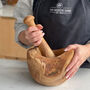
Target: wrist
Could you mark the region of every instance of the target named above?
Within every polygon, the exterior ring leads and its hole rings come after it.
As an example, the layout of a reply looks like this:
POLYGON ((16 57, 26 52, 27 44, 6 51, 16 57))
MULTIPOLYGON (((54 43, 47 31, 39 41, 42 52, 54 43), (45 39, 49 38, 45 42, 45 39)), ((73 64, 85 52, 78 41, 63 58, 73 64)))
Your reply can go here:
POLYGON ((25 45, 30 46, 31 46, 31 42, 30 44, 27 39, 25 37, 25 30, 24 30, 19 34, 18 39, 19 41, 25 45))
POLYGON ((86 44, 85 47, 86 45, 89 55, 90 58, 90 44, 86 44))

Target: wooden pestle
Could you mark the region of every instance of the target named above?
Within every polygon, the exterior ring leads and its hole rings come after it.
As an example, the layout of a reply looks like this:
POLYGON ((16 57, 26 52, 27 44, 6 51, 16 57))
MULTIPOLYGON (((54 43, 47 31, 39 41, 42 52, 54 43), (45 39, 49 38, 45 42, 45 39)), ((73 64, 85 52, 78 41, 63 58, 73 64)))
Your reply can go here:
MULTIPOLYGON (((43 37, 42 40, 42 41, 40 45, 39 44, 39 48, 42 54, 43 55, 47 57, 55 57, 54 53, 53 52, 43 37)), ((35 22, 34 21, 35 17, 30 15, 31 16, 27 16, 24 20, 24 23, 28 25, 29 27, 32 26, 36 26, 35 22)))

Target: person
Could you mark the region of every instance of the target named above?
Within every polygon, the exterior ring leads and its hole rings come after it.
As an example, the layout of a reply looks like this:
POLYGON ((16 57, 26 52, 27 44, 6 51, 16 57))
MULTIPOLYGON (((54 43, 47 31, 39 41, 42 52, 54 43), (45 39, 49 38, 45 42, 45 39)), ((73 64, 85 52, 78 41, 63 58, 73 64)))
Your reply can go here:
POLYGON ((32 45, 37 46, 39 46, 42 41, 42 37, 44 37, 46 41, 47 41, 49 45, 53 50, 63 48, 65 48, 65 51, 68 51, 74 49, 75 53, 71 63, 69 65, 66 70, 66 78, 69 79, 75 74, 83 63, 85 63, 90 56, 90 17, 90 7, 88 3, 90 3, 90 1, 88 0, 49 0, 19 0, 16 6, 14 16, 17 19, 15 25, 15 34, 16 42, 22 46, 26 48, 30 48, 32 45), (38 25, 30 27, 23 23, 24 18, 29 15, 34 15, 35 17, 35 23, 38 25))

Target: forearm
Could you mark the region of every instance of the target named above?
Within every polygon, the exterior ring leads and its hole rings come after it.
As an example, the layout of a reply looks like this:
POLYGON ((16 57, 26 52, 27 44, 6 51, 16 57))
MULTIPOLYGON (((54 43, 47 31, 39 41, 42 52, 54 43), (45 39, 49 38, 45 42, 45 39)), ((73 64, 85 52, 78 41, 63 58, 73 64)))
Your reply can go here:
POLYGON ((15 6, 14 14, 14 18, 16 18, 15 27, 14 31, 15 29, 15 39, 16 43, 23 47, 27 49, 28 48, 30 48, 30 45, 28 46, 27 47, 28 43, 25 38, 25 35, 23 30, 27 30, 28 26, 27 25, 23 23, 23 19, 28 15, 33 15, 32 9, 33 5, 33 0, 19 0, 17 4, 15 6))

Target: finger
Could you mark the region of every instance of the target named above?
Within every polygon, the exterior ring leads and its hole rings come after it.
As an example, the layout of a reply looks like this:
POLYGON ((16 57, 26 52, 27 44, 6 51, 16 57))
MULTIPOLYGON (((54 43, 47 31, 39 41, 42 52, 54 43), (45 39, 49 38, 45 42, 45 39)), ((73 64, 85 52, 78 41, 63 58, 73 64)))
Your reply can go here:
POLYGON ((40 24, 35 25, 37 26, 37 28, 41 30, 42 28, 43 30, 43 26, 40 24))
POLYGON ((71 68, 66 74, 66 78, 70 77, 71 74, 75 71, 77 71, 79 66, 76 65, 78 64, 74 65, 75 66, 71 68))
POLYGON ((42 41, 42 39, 34 43, 34 46, 39 46, 42 41))
POLYGON ((66 73, 65 77, 66 75, 66 78, 68 78, 73 75, 70 75, 74 72, 78 71, 78 70, 80 66, 79 61, 66 73))
POLYGON ((73 72, 65 79, 70 79, 75 75, 78 70, 77 70, 73 72))
POLYGON ((32 39, 38 36, 40 36, 44 34, 43 31, 39 31, 41 30, 34 32, 33 31, 30 35, 30 36, 32 39))
POLYGON ((66 69, 66 72, 68 72, 78 61, 79 60, 79 56, 77 54, 76 52, 71 62, 66 69))
POLYGON ((32 39, 33 43, 39 41, 37 40, 43 39, 41 38, 45 35, 43 33, 42 35, 36 36, 36 37, 32 39))
POLYGON ((40 30, 36 27, 34 26, 32 26, 27 29, 28 33, 32 33, 32 32, 40 30))
POLYGON ((77 48, 77 44, 73 44, 75 45, 70 45, 63 50, 65 51, 69 51, 73 49, 76 49, 77 48))
POLYGON ((37 41, 42 38, 45 34, 43 33, 39 34, 36 35, 36 36, 32 38, 30 34, 30 36, 28 35, 25 36, 25 38, 30 42, 28 43, 33 43, 37 41))
POLYGON ((84 62, 81 58, 77 63, 78 66, 80 67, 84 62))

